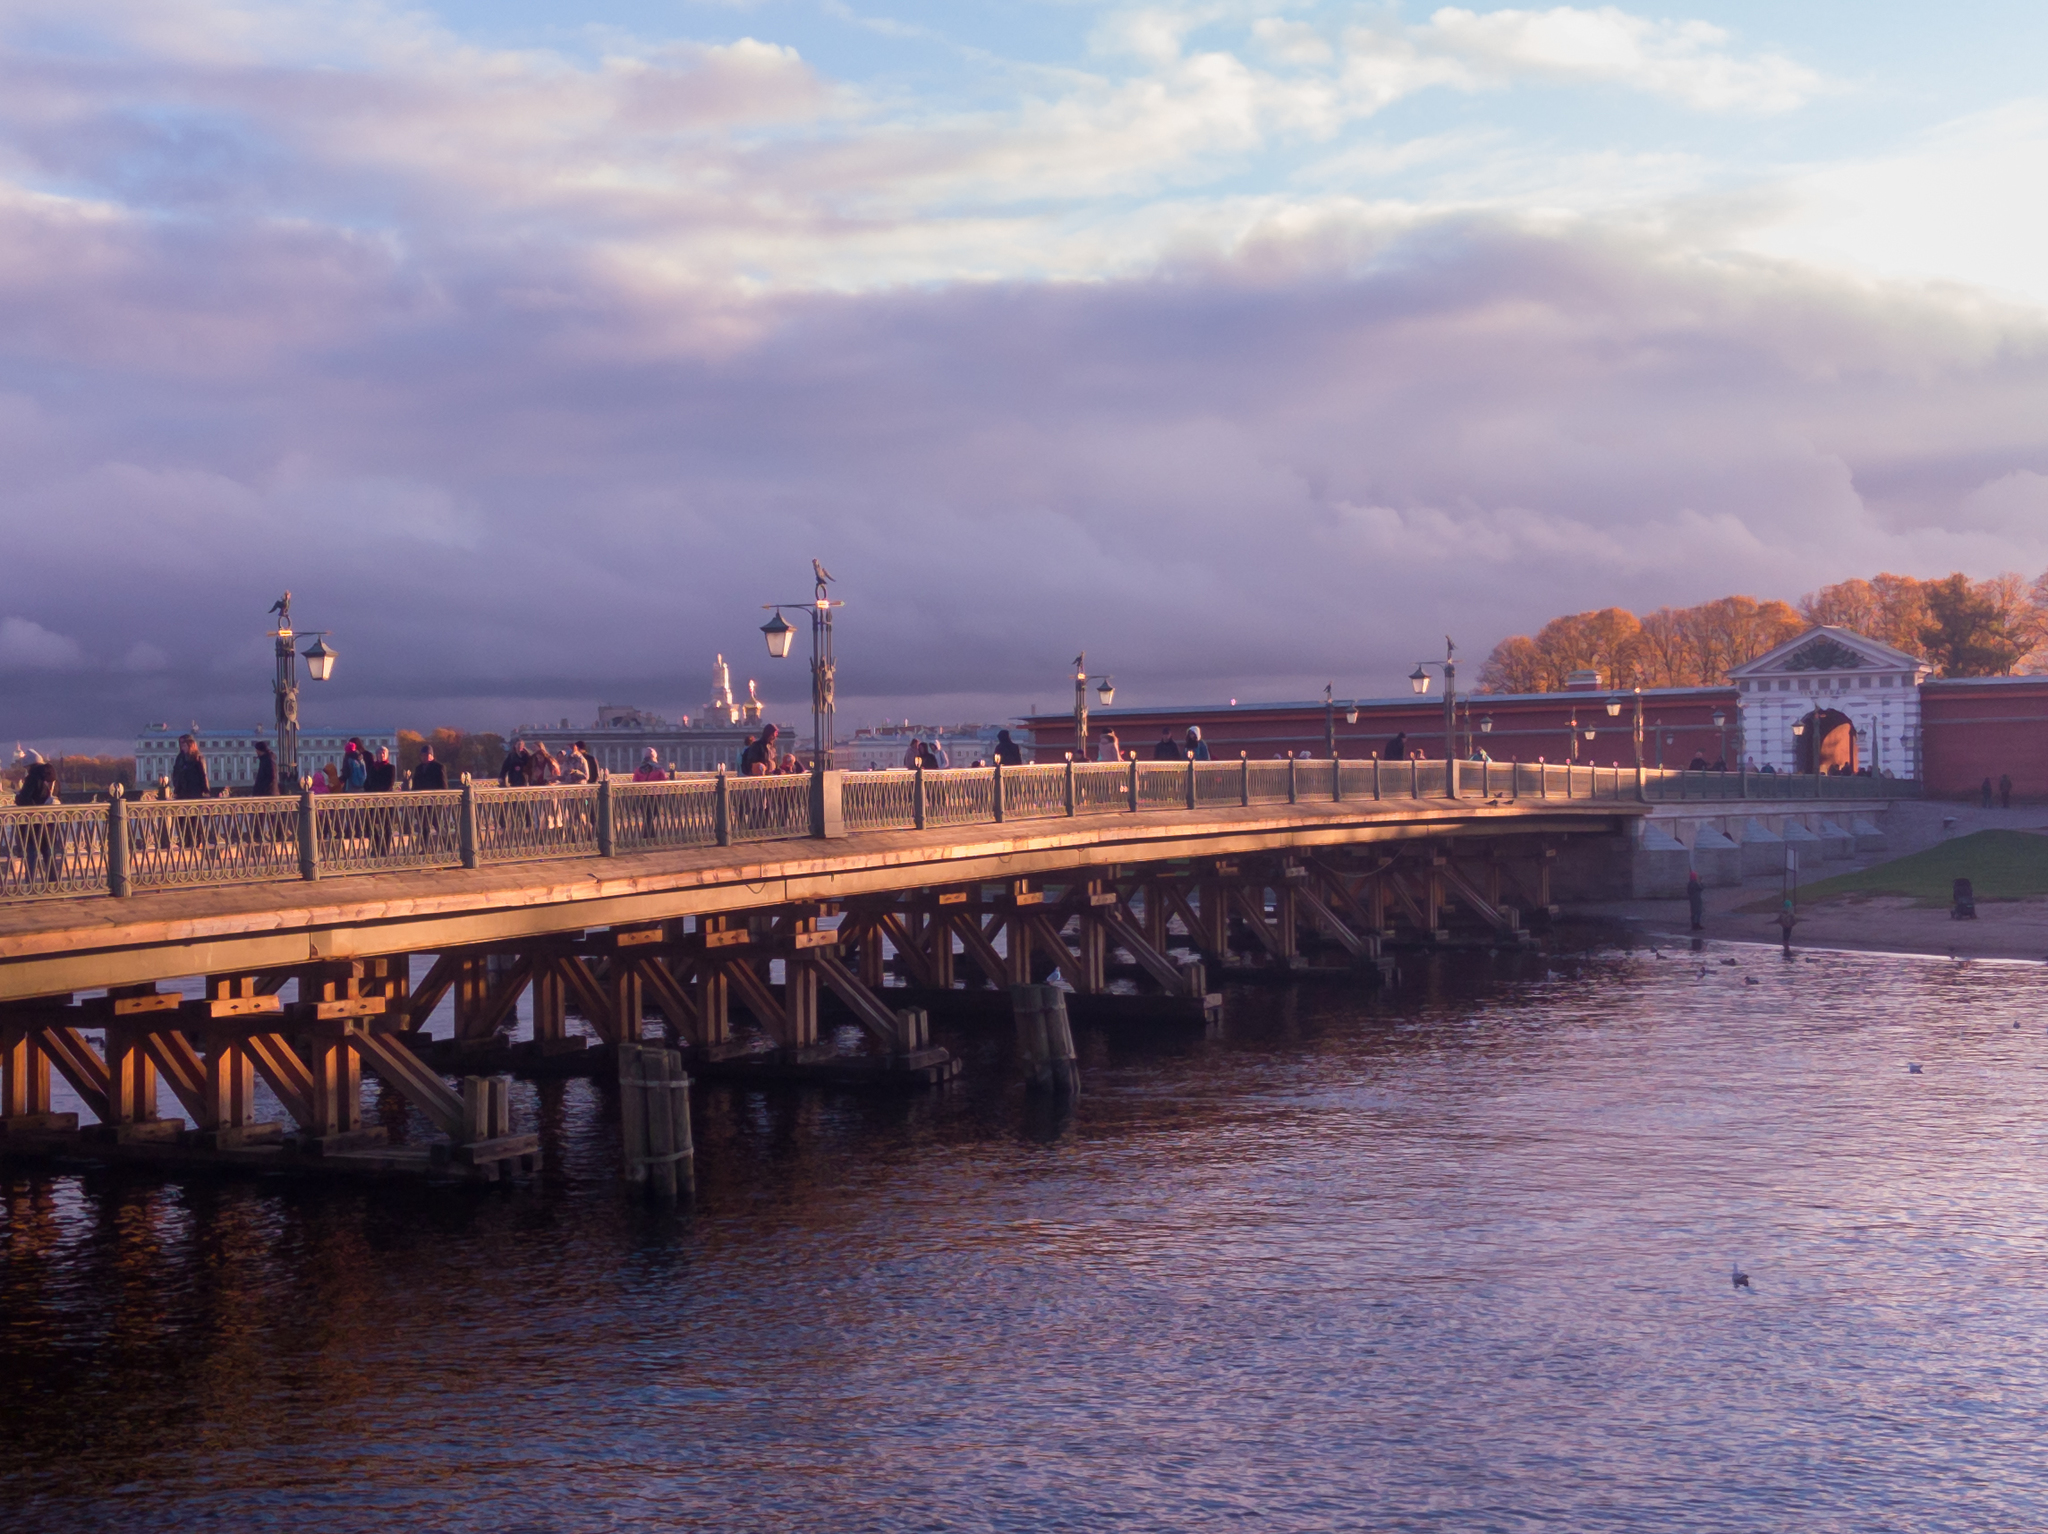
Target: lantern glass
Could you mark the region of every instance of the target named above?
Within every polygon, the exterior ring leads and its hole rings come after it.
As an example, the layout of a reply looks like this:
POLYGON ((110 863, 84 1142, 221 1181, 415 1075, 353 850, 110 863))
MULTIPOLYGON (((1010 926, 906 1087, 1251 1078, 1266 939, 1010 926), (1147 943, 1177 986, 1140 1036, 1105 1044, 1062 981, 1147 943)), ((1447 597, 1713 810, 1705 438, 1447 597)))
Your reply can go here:
POLYGON ((1115 689, 1113 683, 1105 678, 1099 685, 1096 691, 1101 707, 1107 708, 1113 704, 1115 689))
POLYGON ((1724 710, 1716 709, 1711 716, 1714 726, 1718 729, 1725 727, 1726 717, 1724 710))
POLYGON ((1359 717, 1359 711, 1355 705, 1346 710, 1346 722, 1350 724, 1356 724, 1359 717))
POLYGON ((1803 736, 1806 730, 1806 721, 1802 719, 1792 723, 1792 731, 1795 736, 1803 736))
POLYGON ((312 647, 301 653, 307 664, 308 673, 314 681, 325 682, 331 678, 338 654, 321 639, 317 639, 312 647))
POLYGON ((1428 692, 1431 680, 1426 670, 1419 663, 1417 669, 1408 676, 1413 690, 1416 695, 1424 695, 1428 692))
POLYGON ((771 658, 782 659, 789 655, 795 632, 795 628, 786 621, 778 609, 769 622, 761 627, 771 658))
POLYGON ((1478 722, 1482 734, 1490 734, 1493 727, 1493 721, 1490 715, 1482 715, 1478 722))
POLYGON ((1618 694, 1609 697, 1605 705, 1607 714, 1611 717, 1618 717, 1622 708, 1622 699, 1618 694))

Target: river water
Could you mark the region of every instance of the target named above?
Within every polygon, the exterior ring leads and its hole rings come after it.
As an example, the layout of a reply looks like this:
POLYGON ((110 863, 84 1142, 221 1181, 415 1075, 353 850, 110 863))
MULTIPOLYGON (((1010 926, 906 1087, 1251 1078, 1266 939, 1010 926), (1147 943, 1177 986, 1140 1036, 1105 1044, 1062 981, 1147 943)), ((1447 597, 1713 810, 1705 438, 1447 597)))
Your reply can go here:
POLYGON ((664 1217, 624 1198, 604 1092, 588 1081, 518 1087, 517 1114, 543 1132, 551 1170, 538 1188, 482 1193, 10 1173, 0 1234, 0 1524, 17 1529, 796 1530, 2037 1530, 2048 1526, 2048 1199, 2048 967, 1716 947, 1703 956, 1646 950, 1430 961, 1384 997, 1320 989, 1233 992, 1220 1036, 1083 1032, 1084 1097, 1067 1117, 1026 1102, 998 1032, 953 1032, 969 1074, 943 1093, 906 1099, 704 1090, 696 1098, 701 1193, 693 1212, 664 1217))

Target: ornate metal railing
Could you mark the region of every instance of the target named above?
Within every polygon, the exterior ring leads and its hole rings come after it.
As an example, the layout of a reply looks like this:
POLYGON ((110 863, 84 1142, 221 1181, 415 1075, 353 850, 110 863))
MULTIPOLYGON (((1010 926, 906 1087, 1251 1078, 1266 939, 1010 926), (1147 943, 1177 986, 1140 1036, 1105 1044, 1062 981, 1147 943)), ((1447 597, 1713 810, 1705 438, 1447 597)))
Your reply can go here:
MULTIPOLYGON (((122 800, 93 805, 0 808, 0 901, 438 867, 639 852, 859 832, 1145 812, 1358 800, 1445 800, 1453 795, 1444 761, 1239 761, 1063 763, 1018 767, 833 774, 821 786, 838 801, 816 800, 809 776, 696 775, 663 782, 510 789, 476 785, 458 791, 190 801, 122 800)), ((1850 801, 1917 796, 1919 784, 1881 778, 1654 770, 1569 764, 1462 762, 1456 764, 1456 799, 1470 801, 1850 801)))
POLYGON ((811 834, 810 777, 802 775, 781 775, 764 777, 728 777, 730 799, 729 822, 732 842, 802 837, 811 834))
POLYGON ((844 827, 848 832, 915 828, 918 824, 919 775, 915 770, 895 769, 879 771, 850 773, 843 780, 842 813, 844 827))
POLYGON ((995 821, 995 770, 970 768, 925 772, 925 826, 929 828, 995 821))
POLYGON ((610 784, 613 848, 619 852, 651 851, 674 847, 715 844, 718 840, 717 779, 710 774, 662 782, 610 784))
MULTIPOLYGON (((339 873, 370 872, 409 867, 456 866, 462 862, 461 833, 462 794, 458 791, 416 792, 318 796, 316 800, 320 865, 325 871, 339 873)), ((298 873, 295 839, 290 852, 289 875, 298 873)))
POLYGON ((1067 777, 1065 763, 1004 768, 1001 774, 1001 787, 1003 802, 1003 820, 1019 820, 1066 815, 1067 777))
POLYGON ((0 810, 0 899, 105 893, 108 888, 106 853, 109 818, 105 806, 52 806, 0 810))
POLYGON ((478 794, 476 802, 477 847, 480 861, 520 861, 545 858, 594 855, 599 849, 597 789, 588 785, 568 787, 503 788, 478 794))
POLYGON ((1124 811, 1130 808, 1130 765, 1123 762, 1077 763, 1074 768, 1075 788, 1075 814, 1086 815, 1124 811))
POLYGON ((226 799, 137 803, 127 806, 125 848, 129 879, 135 889, 266 881, 299 875, 298 801, 290 799, 226 799))

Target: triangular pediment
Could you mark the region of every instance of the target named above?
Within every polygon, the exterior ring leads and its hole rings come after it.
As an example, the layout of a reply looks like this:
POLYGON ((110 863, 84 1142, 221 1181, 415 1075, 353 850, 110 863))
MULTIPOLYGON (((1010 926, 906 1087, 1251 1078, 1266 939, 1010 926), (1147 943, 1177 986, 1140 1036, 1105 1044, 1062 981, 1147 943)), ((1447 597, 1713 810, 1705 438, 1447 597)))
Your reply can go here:
POLYGON ((1862 671, 1912 671, 1928 669, 1925 660, 1847 629, 1834 626, 1818 626, 1730 671, 1731 680, 1770 676, 1789 676, 1862 671))

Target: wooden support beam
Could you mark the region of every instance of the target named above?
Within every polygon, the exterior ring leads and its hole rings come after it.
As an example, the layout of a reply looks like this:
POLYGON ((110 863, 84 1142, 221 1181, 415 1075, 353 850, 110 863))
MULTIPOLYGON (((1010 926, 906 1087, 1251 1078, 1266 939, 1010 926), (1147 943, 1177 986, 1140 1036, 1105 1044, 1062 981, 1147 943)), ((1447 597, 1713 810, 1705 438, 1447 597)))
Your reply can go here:
POLYGON ((1502 933, 1516 933, 1518 929, 1491 899, 1481 892, 1473 882, 1455 865, 1447 861, 1436 870, 1440 877, 1477 916, 1502 933))
POLYGON ((311 1069, 282 1035, 251 1033, 242 1039, 241 1046, 253 1068, 261 1076, 298 1127, 312 1133, 315 1124, 314 1087, 311 1069))
POLYGON ((1164 952, 1153 947, 1136 927, 1125 922, 1118 913, 1105 909, 1099 918, 1109 935, 1170 995, 1185 994, 1188 984, 1187 977, 1164 952))
POLYGON ((784 1004, 771 990, 749 961, 735 959, 722 962, 719 967, 730 988, 730 992, 752 1013, 763 1028, 779 1043, 788 1044, 786 1037, 788 1022, 784 1004))
MULTIPOLYGON (((685 983, 657 954, 634 961, 646 997, 663 1018, 673 1039, 699 1046, 713 1042, 704 1037, 703 1015, 698 1002, 691 997, 685 983)), ((695 960, 685 960, 685 964, 694 964, 695 960)))
POLYGON ((101 1121, 109 1125, 153 1124, 159 1120, 156 1063, 143 1047, 147 1033, 115 1022, 107 1025, 104 1048, 107 1077, 107 1113, 101 1121))
POLYGON ((1332 908, 1321 891, 1311 882, 1305 880, 1297 892, 1297 898, 1323 932, 1333 937, 1352 959, 1376 955, 1373 945, 1351 930, 1332 908))
POLYGON ((417 1031, 424 1027, 430 1016, 454 985, 461 960, 461 950, 450 950, 438 954, 423 980, 414 988, 404 1011, 404 1028, 408 1031, 417 1031))
POLYGON ((20 1121, 51 1113, 50 1080, 50 1061, 40 1047, 40 1029, 9 1025, 0 1034, 0 1118, 20 1121))
POLYGON ((187 1115, 198 1125, 206 1127, 205 1120, 211 1111, 211 1100, 207 1088, 207 1074, 204 1062, 183 1033, 174 1031, 153 1031, 139 1036, 140 1046, 171 1089, 187 1115))
POLYGON ((102 1123, 112 1122, 111 1079, 106 1062, 76 1028, 65 1026, 47 1026, 39 1031, 38 1048, 95 1117, 102 1123))
POLYGON ((892 1052, 902 1052, 901 1025, 895 1013, 884 1004, 836 954, 822 952, 806 962, 815 969, 816 975, 848 1006, 871 1035, 892 1052))
POLYGON ((1253 935, 1274 961, 1284 964, 1292 961, 1291 944, 1274 925, 1269 923, 1259 898, 1263 891, 1239 885, 1230 890, 1230 900, 1253 935))
MULTIPOLYGON (((926 934, 916 934, 910 930, 904 914, 894 911, 884 911, 877 916, 872 930, 887 937, 896 950, 899 962, 908 972, 913 983, 925 986, 936 985, 934 964, 928 951, 926 934)), ((950 958, 950 930, 943 934, 950 958)), ((943 922, 942 918, 933 917, 928 920, 943 922)), ((880 945, 877 941, 876 952, 880 958, 880 945)))
MULTIPOLYGON (((1085 954, 1076 954, 1068 945, 1049 917, 1039 914, 1021 923, 1013 922, 1011 929, 1014 942, 1021 927, 1045 956, 1052 958, 1071 988, 1079 994, 1094 995, 1105 989, 1099 962, 1092 971, 1085 954)), ((1084 940, 1091 930, 1100 944, 1101 927, 1084 925, 1084 940)))
POLYGON ((342 1040, 354 1057, 367 1061, 386 1085, 390 1086, 427 1117, 437 1130, 459 1141, 464 1137, 463 1101, 402 1042, 351 1027, 342 1040))

